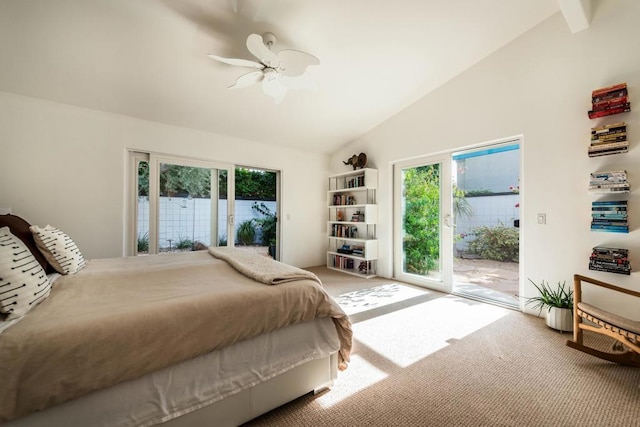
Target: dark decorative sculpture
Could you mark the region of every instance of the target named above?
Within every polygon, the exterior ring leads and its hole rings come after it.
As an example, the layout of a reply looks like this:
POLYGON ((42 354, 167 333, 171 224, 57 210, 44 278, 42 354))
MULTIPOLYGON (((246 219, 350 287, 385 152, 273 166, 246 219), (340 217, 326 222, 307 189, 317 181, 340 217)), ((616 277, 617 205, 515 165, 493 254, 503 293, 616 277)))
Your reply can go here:
POLYGON ((367 163, 367 157, 365 153, 361 153, 358 155, 354 154, 354 155, 350 157, 347 161, 342 161, 346 165, 352 165, 354 170, 359 167, 359 168, 363 168, 366 167, 367 163))

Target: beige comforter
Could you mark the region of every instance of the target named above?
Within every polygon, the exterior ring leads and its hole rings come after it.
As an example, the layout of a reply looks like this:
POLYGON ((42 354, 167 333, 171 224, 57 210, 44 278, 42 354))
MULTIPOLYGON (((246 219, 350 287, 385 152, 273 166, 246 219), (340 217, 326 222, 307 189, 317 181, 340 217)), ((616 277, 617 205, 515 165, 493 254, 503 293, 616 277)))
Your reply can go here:
POLYGON ((333 317, 341 343, 340 358, 343 369, 348 360, 351 344, 351 328, 347 316, 315 280, 305 279, 267 286, 240 274, 224 261, 215 258, 206 252, 172 255, 95 260, 89 261, 87 267, 75 275, 63 276, 55 282, 50 297, 35 308, 19 322, 0 334, 0 423, 65 401, 98 389, 131 379, 247 338, 294 323, 308 321, 318 317, 333 317))

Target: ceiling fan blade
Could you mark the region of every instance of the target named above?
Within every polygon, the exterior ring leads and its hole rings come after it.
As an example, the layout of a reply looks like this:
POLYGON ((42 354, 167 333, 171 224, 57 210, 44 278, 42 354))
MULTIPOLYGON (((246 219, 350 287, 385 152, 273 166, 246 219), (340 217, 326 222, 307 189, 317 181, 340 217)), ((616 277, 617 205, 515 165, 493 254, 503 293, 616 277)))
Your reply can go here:
POLYGON ((273 97, 276 104, 280 104, 284 98, 286 94, 287 90, 280 82, 281 79, 271 79, 265 78, 262 84, 263 92, 269 96, 273 97))
POLYGON ((227 88, 232 89, 243 88, 259 82, 263 80, 264 76, 263 71, 255 71, 240 76, 233 85, 227 88))
POLYGON ((295 76, 299 76, 304 73, 308 66, 321 64, 318 58, 305 52, 287 49, 281 51, 277 54, 281 61, 281 73, 285 76, 291 77, 295 76))
POLYGON ((207 56, 218 61, 231 65, 247 67, 261 69, 265 67, 261 64, 250 60, 235 58, 227 58, 218 56, 213 54, 206 55, 207 56))
POLYGON ((280 58, 265 45, 262 36, 257 34, 250 34, 247 39, 246 44, 248 50, 266 66, 274 68, 278 67, 280 64, 280 58))

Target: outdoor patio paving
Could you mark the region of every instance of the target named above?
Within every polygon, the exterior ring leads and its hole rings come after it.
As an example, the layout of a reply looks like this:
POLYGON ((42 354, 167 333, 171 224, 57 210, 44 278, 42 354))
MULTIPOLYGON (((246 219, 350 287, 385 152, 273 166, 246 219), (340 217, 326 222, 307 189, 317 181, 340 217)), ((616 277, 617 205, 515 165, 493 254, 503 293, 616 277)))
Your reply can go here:
POLYGON ((455 293, 459 293, 470 297, 474 297, 485 300, 490 300, 510 306, 518 307, 519 303, 518 293, 519 291, 519 263, 502 262, 478 259, 470 259, 454 258, 453 279, 454 284, 453 289, 455 293))

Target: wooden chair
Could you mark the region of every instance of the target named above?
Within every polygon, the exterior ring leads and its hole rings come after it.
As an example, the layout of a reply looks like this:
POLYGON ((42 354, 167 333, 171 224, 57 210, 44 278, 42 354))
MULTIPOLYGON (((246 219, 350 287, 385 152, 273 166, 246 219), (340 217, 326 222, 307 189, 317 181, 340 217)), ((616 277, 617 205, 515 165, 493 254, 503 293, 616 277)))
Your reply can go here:
POLYGON ((573 341, 569 340, 566 344, 571 347, 597 357, 623 365, 640 367, 640 321, 635 321, 606 311, 582 301, 582 282, 598 286, 628 295, 640 298, 640 293, 632 290, 621 288, 611 284, 577 274, 574 277, 574 307, 573 320, 574 324, 573 341), (624 352, 608 352, 599 350, 583 345, 583 334, 584 330, 591 331, 613 338, 619 343, 623 345, 624 352))

